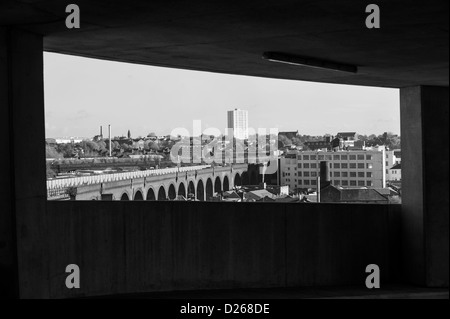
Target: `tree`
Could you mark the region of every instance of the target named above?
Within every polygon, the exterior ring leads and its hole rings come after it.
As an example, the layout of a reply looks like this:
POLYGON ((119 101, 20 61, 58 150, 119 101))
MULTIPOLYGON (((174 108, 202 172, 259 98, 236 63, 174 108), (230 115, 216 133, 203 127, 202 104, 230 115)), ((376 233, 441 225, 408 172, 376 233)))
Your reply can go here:
POLYGON ((120 150, 120 148, 121 148, 119 143, 117 141, 113 141, 112 144, 112 149, 115 150, 120 150))
POLYGON ((58 144, 57 151, 62 154, 64 158, 70 158, 74 156, 74 154, 75 154, 73 145, 71 143, 67 143, 65 144, 58 144))
POLYGON ((60 158, 64 157, 63 154, 59 153, 54 147, 47 145, 46 146, 46 158, 60 158))
POLYGON ((46 173, 47 179, 49 178, 53 178, 56 177, 56 173, 51 169, 51 166, 49 162, 47 162, 46 165, 46 173))
POLYGON ((160 148, 158 144, 154 142, 151 141, 148 145, 149 149, 149 150, 158 151, 160 150, 160 148))

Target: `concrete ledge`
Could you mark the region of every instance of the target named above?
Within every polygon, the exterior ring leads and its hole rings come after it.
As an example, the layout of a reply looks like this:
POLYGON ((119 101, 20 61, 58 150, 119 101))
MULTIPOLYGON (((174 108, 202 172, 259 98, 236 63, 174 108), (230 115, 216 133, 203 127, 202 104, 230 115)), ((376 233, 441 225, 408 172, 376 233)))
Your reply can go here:
POLYGON ((49 279, 51 297, 60 298, 147 292, 207 289, 224 289, 363 284, 365 279, 365 265, 376 262, 381 268, 382 283, 394 281, 391 270, 398 266, 396 260, 390 257, 397 254, 397 237, 391 235, 390 215, 400 215, 400 205, 358 205, 259 203, 161 202, 94 202, 70 201, 66 202, 47 202, 48 207, 49 279), (69 290, 65 286, 65 267, 72 263, 78 264, 81 272, 81 288, 69 290))

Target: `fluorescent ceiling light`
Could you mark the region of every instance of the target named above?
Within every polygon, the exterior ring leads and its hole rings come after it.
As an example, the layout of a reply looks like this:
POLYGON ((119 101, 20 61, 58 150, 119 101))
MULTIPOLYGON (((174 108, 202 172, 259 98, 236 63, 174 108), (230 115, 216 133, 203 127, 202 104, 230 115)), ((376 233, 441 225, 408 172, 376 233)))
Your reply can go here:
POLYGON ((353 65, 339 63, 331 61, 324 60, 313 58, 294 55, 276 52, 263 52, 263 58, 270 61, 300 66, 304 66, 309 67, 339 71, 353 73, 357 73, 357 66, 353 65))

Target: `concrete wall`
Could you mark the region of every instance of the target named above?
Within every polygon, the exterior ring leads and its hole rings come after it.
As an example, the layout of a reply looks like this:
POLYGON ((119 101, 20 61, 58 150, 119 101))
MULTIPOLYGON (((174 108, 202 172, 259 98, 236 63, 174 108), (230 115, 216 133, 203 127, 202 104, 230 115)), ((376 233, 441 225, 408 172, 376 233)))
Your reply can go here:
POLYGON ((317 285, 340 285, 351 284, 364 285, 366 264, 377 263, 381 267, 382 284, 390 281, 398 266, 398 217, 400 213, 400 205, 363 205, 254 203, 152 202, 94 202, 72 201, 68 202, 48 202, 49 283, 51 297, 65 297, 187 289, 308 286, 317 285), (81 269, 81 288, 70 290, 65 287, 65 266, 76 263, 81 269))
POLYGON ((449 130, 449 92, 448 87, 425 87, 404 88, 400 90, 402 153, 402 225, 403 243, 402 247, 404 275, 407 280, 416 284, 434 287, 448 287, 449 273, 449 199, 448 193, 449 181, 449 149, 447 143, 444 147, 442 142, 448 140, 449 130))
POLYGON ((3 153, 0 159, 2 170, 0 174, 0 200, 1 204, 0 213, 0 279, 2 294, 6 291, 17 297, 48 296, 48 288, 46 284, 47 272, 47 251, 44 233, 46 229, 46 190, 45 183, 46 175, 45 164, 44 131, 43 52, 42 36, 12 28, 0 28, 0 132, 3 139, 3 153), (31 137, 36 141, 23 146, 24 141, 28 141, 31 137))
MULTIPOLYGON (((18 294, 17 275, 17 261, 15 249, 16 244, 15 235, 15 217, 13 211, 13 192, 11 188, 13 175, 12 172, 12 164, 14 159, 10 156, 4 154, 0 159, 0 164, 3 169, 0 170, 0 181, 2 181, 0 189, 0 200, 2 204, 2 208, 0 211, 0 286, 7 290, 10 297, 14 296, 18 294)), ((0 134, 3 138, 5 143, 3 147, 11 154, 12 145, 10 129, 10 121, 9 88, 8 51, 8 33, 6 28, 0 28, 0 134)))

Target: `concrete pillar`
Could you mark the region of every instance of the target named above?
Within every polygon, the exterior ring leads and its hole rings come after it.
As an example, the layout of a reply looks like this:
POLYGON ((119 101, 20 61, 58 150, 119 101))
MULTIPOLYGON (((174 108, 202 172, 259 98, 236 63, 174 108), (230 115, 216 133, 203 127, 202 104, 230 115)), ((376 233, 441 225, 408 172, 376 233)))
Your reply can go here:
POLYGON ((0 136, 2 136, 2 156, 0 156, 0 200, 1 204, 0 215, 0 281, 3 293, 8 292, 9 296, 26 298, 49 297, 45 233, 46 229, 46 177, 44 141, 45 137, 43 77, 43 45, 42 36, 15 29, 3 27, 0 30, 0 136))
POLYGON ((449 199, 448 195, 449 161, 449 148, 448 144, 449 128, 449 92, 448 87, 437 87, 422 86, 404 88, 400 90, 401 119, 402 164, 402 245, 403 273, 407 281, 416 284, 431 287, 448 287, 449 269, 449 199))

